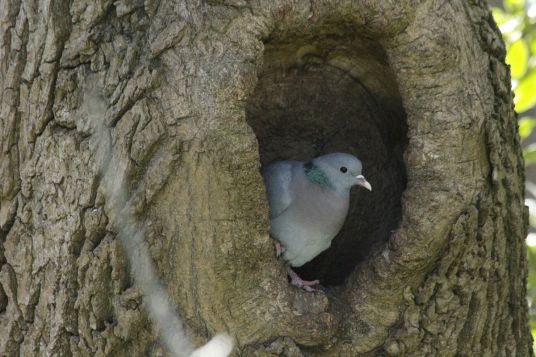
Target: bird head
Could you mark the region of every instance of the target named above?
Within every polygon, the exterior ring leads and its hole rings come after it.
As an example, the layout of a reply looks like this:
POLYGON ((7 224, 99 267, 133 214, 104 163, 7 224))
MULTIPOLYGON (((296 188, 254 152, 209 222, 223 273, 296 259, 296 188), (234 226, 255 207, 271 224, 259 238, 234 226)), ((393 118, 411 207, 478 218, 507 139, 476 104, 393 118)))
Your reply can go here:
POLYGON ((349 191, 352 186, 359 185, 371 191, 372 187, 362 174, 362 165, 361 161, 352 155, 344 153, 333 153, 320 156, 311 160, 312 164, 324 172, 332 186, 338 191, 342 192, 349 191))

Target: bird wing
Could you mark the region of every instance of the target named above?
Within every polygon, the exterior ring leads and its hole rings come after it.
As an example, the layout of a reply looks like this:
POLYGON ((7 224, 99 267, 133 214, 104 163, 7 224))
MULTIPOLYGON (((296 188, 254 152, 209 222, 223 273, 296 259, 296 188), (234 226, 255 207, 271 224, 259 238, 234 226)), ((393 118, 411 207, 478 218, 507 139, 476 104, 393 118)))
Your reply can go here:
POLYGON ((264 168, 262 172, 266 188, 270 211, 270 219, 276 218, 280 215, 290 206, 294 199, 291 188, 293 167, 301 162, 295 161, 281 161, 272 164, 264 168))

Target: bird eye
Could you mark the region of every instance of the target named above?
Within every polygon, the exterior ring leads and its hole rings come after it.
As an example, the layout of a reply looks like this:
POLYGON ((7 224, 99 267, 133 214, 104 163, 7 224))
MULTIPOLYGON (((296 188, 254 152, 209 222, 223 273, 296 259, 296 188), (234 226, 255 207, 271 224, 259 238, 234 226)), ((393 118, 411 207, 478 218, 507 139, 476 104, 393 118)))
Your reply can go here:
POLYGON ((340 168, 340 170, 342 173, 346 173, 347 172, 347 168, 343 166, 343 167, 340 168))

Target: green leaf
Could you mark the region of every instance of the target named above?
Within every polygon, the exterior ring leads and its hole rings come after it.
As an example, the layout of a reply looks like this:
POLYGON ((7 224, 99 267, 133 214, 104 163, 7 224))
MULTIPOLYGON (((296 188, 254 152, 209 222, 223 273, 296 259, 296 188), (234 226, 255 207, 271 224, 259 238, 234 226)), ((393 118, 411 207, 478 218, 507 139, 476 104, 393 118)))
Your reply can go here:
POLYGON ((526 73, 528 60, 529 56, 529 52, 528 47, 526 43, 523 39, 519 39, 510 45, 507 51, 506 59, 506 63, 510 65, 512 77, 517 79, 522 77, 526 73))
POLYGON ((523 150, 523 156, 525 160, 525 165, 527 166, 536 163, 536 144, 531 144, 533 145, 530 145, 524 149, 523 150))
POLYGON ((524 11, 525 0, 504 0, 503 4, 504 4, 505 9, 510 12, 519 12, 524 11))
POLYGON ((521 140, 523 140, 527 138, 531 134, 533 130, 536 125, 536 118, 526 117, 524 117, 518 120, 518 130, 521 140))
POLYGON ((515 105, 515 109, 518 113, 522 113, 529 109, 536 104, 536 70, 534 67, 529 73, 520 80, 516 88, 514 89, 515 95, 514 101, 515 105))
POLYGON ((536 33, 530 40, 529 44, 531 51, 532 55, 536 55, 536 33))
POLYGON ((506 22, 511 19, 511 16, 510 15, 505 13, 502 9, 497 7, 493 7, 492 10, 492 15, 497 25, 500 26, 506 22))

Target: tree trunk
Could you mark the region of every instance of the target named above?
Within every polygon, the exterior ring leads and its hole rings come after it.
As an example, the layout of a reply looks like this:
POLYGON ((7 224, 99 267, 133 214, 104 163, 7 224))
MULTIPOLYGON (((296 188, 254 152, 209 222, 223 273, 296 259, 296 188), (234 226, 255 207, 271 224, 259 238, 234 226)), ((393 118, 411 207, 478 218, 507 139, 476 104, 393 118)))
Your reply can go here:
POLYGON ((165 354, 146 309, 136 269, 131 269, 117 234, 130 242, 129 230, 141 232, 158 273, 195 346, 218 332, 227 331, 236 338, 235 355, 252 356, 437 356, 532 356, 530 332, 527 326, 525 237, 528 217, 523 198, 524 174, 504 45, 484 1, 279 0, 95 1, 0 0, 0 229, 0 354, 8 356, 57 355, 135 356, 165 354), (267 206, 259 165, 278 159, 305 159, 336 150, 359 155, 373 192, 354 192, 347 222, 330 249, 301 270, 304 276, 320 278, 324 288, 315 294, 295 289, 287 283, 283 263, 275 258, 268 232, 267 206), (125 192, 119 199, 114 190, 125 192))

